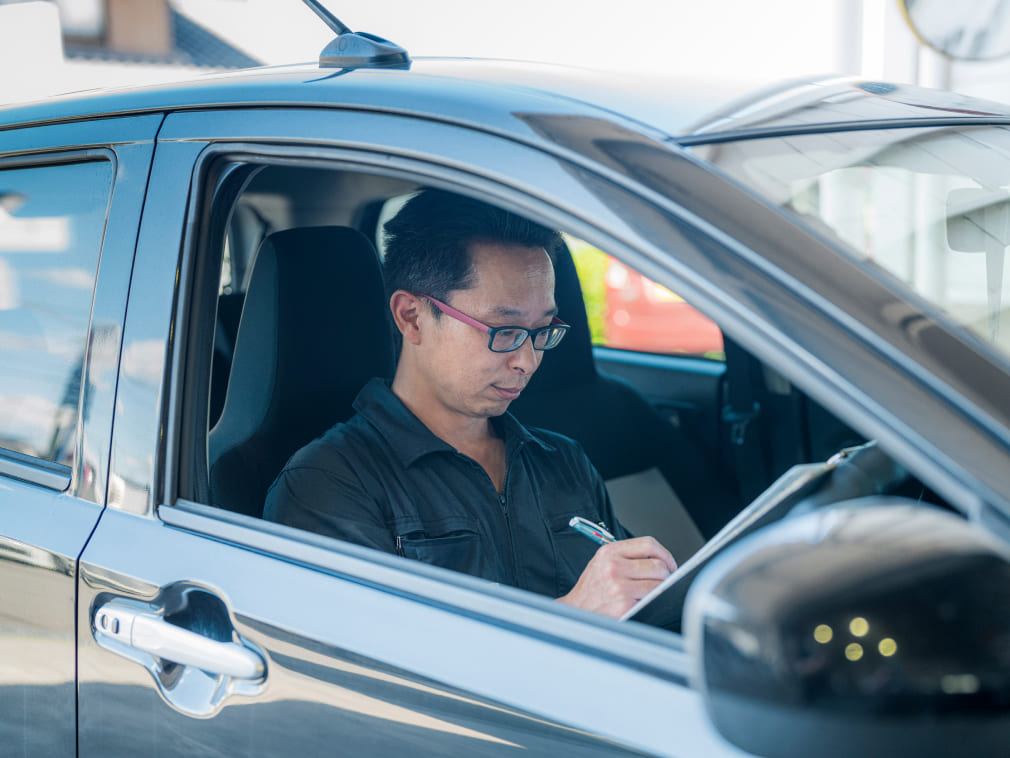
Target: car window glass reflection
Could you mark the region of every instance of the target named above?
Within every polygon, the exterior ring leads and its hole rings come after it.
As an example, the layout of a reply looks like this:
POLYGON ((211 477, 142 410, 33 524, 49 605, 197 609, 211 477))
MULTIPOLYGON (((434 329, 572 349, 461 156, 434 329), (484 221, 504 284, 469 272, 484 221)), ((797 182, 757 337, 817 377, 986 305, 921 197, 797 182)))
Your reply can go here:
POLYGON ((846 246, 851 253, 879 267, 950 315, 955 321, 1004 353, 1010 353, 1010 294, 1004 275, 1004 259, 1010 240, 1010 190, 1006 189, 1010 168, 1010 129, 964 128, 869 130, 757 140, 701 147, 700 152, 754 188, 846 246))
POLYGON ((0 171, 0 447, 66 465, 72 463, 79 394, 95 276, 103 236, 113 172, 107 160, 0 171))

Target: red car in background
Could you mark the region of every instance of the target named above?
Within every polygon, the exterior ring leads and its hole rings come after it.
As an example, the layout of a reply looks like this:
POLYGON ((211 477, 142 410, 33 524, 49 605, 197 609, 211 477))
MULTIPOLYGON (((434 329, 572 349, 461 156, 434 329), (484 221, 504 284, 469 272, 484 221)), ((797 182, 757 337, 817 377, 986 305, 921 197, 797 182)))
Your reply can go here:
POLYGON ((615 348, 654 353, 685 353, 723 359, 723 341, 721 332, 717 325, 667 288, 652 281, 608 256, 604 275, 605 297, 604 332, 606 345, 615 348))

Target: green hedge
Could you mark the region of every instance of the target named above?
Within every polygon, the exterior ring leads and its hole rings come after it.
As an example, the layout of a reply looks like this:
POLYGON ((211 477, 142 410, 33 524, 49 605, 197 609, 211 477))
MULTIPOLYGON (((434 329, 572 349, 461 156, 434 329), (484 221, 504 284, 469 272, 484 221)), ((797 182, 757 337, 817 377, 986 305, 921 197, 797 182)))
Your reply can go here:
MULTIPOLYGON (((579 278, 586 307, 591 336, 593 344, 605 344, 606 308, 605 278, 607 257, 603 252, 583 241, 566 235, 565 240, 571 252, 579 278)), ((564 313, 559 316, 564 319, 564 313)))

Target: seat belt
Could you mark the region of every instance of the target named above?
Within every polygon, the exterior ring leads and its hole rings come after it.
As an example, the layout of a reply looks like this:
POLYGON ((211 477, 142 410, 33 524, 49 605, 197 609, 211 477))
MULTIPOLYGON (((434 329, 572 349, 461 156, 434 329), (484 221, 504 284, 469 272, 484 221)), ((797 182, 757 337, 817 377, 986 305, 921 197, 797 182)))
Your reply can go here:
POLYGON ((764 490, 768 483, 768 462, 763 447, 758 418, 763 411, 754 389, 762 388, 764 379, 758 363, 745 351, 734 342, 724 337, 724 346, 726 358, 726 380, 721 418, 727 429, 727 442, 736 467, 741 498, 744 503, 749 502, 764 490))

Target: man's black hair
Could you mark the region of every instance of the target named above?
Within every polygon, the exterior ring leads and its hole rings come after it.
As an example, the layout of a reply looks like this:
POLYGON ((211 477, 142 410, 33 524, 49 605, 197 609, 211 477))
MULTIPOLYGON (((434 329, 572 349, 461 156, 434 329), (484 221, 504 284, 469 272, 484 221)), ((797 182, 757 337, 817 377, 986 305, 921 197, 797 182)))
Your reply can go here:
MULTIPOLYGON (((416 294, 425 294, 446 302, 452 291, 474 287, 474 272, 468 246, 475 242, 505 244, 544 248, 553 261, 554 252, 562 243, 559 233, 510 212, 475 199, 436 189, 425 189, 407 201, 397 215, 385 224, 386 241, 383 267, 387 298, 400 289, 416 294)), ((432 306, 433 313, 438 317, 442 314, 432 306)))

